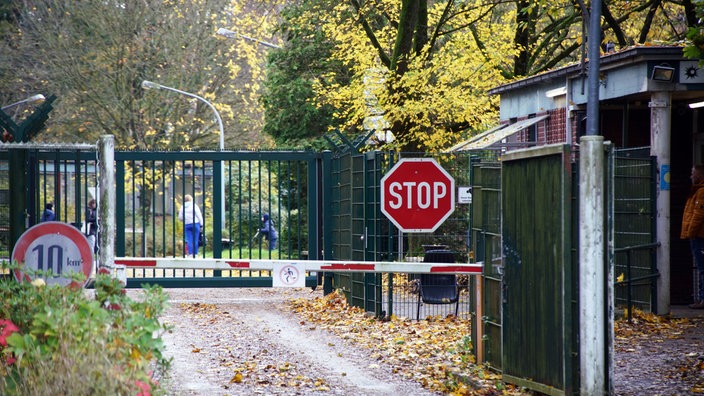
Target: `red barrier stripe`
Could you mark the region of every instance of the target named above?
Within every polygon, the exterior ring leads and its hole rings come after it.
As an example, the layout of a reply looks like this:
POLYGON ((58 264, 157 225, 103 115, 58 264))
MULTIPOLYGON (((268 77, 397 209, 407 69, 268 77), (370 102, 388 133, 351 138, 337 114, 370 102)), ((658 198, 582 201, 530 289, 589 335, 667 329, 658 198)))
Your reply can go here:
POLYGON ((445 273, 466 272, 475 273, 479 274, 482 273, 483 267, 479 266, 430 266, 430 273, 445 273))
POLYGON ((157 261, 155 260, 115 260, 115 264, 119 264, 124 265, 128 267, 156 267, 157 265, 157 261))
POLYGON ((226 263, 232 268, 250 268, 250 262, 240 261, 227 261, 226 263))
POLYGON ((321 265, 320 268, 322 270, 348 270, 375 271, 375 264, 332 264, 330 265, 321 265))

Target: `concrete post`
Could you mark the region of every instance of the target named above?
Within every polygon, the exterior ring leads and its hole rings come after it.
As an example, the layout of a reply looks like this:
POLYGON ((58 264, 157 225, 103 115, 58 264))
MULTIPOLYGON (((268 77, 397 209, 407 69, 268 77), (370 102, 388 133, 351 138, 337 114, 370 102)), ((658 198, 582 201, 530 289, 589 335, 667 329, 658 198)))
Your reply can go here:
POLYGON ((671 218, 670 205, 671 200, 670 185, 671 141, 671 97, 670 92, 653 92, 649 105, 651 112, 651 155, 656 156, 657 170, 656 207, 656 229, 657 241, 661 244, 656 251, 657 268, 660 276, 657 280, 657 290, 656 313, 661 315, 668 314, 670 310, 670 231, 671 218))
POLYGON ((110 135, 101 135, 98 146, 98 164, 99 178, 98 182, 99 200, 99 220, 99 266, 107 268, 112 273, 115 266, 114 262, 115 240, 115 232, 116 222, 115 218, 116 206, 115 183, 114 158, 114 136, 110 135))
POLYGON ((579 183, 579 288, 580 370, 581 395, 604 395, 607 388, 607 349, 605 308, 607 304, 605 289, 607 280, 605 268, 604 197, 604 144, 603 136, 585 136, 580 139, 579 183))

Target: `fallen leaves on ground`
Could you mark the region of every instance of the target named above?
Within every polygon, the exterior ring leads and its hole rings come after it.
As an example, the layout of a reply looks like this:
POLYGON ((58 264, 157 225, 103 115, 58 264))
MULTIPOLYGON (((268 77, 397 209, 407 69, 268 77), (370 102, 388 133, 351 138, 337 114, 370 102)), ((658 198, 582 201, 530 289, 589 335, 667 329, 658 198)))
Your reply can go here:
MULTIPOLYGON (((614 324, 614 334, 616 341, 616 351, 623 354, 637 353, 643 348, 658 349, 659 345, 670 341, 683 339, 687 330, 703 325, 701 318, 674 318, 666 315, 662 316, 633 309, 630 323, 627 318, 616 320, 614 324)), ((671 356, 667 356, 671 364, 664 372, 651 374, 671 379, 687 379, 697 384, 691 387, 692 394, 704 394, 704 354, 698 341, 692 347, 677 351, 671 356)))
POLYGON ((387 320, 379 320, 364 313, 361 309, 349 306, 343 296, 335 292, 326 296, 313 299, 297 299, 290 302, 294 311, 305 319, 300 322, 306 328, 313 329, 317 327, 330 331, 351 344, 366 348, 374 359, 391 366, 393 372, 421 383, 425 388, 446 394, 459 395, 518 395, 523 394, 519 389, 502 383, 501 376, 485 367, 476 365, 475 358, 472 354, 469 320, 450 316, 445 318, 431 317, 423 321, 414 321, 403 318, 392 317, 387 320))
POLYGON ((615 337, 629 338, 648 337, 657 336, 667 338, 679 338, 684 330, 696 326, 699 320, 687 318, 674 318, 667 316, 661 316, 651 313, 647 313, 640 310, 634 309, 631 316, 631 322, 626 318, 620 319, 615 321, 615 337))
MULTIPOLYGON (((295 362, 281 362, 280 357, 264 349, 255 354, 235 355, 233 351, 237 345, 207 344, 206 349, 193 346, 192 353, 202 353, 220 357, 219 365, 233 371, 234 373, 225 388, 245 383, 256 384, 260 386, 270 386, 276 389, 295 389, 295 393, 302 392, 306 390, 325 391, 330 389, 323 379, 304 375, 295 362)), ((195 302, 197 303, 183 303, 178 307, 190 316, 194 325, 202 328, 203 332, 212 331, 212 325, 217 322, 237 320, 229 312, 223 311, 215 304, 195 302)), ((261 340, 266 339, 267 334, 261 334, 261 340)))

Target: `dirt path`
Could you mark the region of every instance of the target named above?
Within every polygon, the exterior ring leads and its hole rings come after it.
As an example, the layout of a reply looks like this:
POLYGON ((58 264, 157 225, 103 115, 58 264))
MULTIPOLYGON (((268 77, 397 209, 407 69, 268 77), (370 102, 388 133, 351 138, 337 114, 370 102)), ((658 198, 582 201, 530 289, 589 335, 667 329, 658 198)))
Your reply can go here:
MULTIPOLYGON (((320 291, 313 292, 309 289, 166 289, 171 303, 162 320, 173 327, 173 332, 164 336, 167 355, 174 357, 171 378, 161 378, 162 382, 171 395, 433 395, 416 382, 400 373, 395 373, 382 362, 371 359, 368 350, 356 347, 343 339, 303 322, 284 303, 291 298, 323 296, 320 291)), ((686 395, 704 393, 704 320, 699 313, 686 310, 680 314, 694 315, 686 326, 675 326, 670 323, 651 324, 652 330, 642 332, 636 331, 616 339, 614 362, 614 394, 626 396, 648 394, 686 395)))
POLYGON ((399 394, 432 395, 417 383, 394 373, 382 363, 372 360, 364 352, 313 326, 299 323, 297 318, 283 307, 285 300, 299 296, 314 297, 321 294, 310 290, 278 289, 191 289, 187 290, 166 290, 171 297, 171 306, 163 318, 164 322, 174 327, 173 332, 163 337, 168 355, 174 358, 171 378, 163 379, 172 395, 249 395, 256 394, 299 395, 384 395, 399 394))

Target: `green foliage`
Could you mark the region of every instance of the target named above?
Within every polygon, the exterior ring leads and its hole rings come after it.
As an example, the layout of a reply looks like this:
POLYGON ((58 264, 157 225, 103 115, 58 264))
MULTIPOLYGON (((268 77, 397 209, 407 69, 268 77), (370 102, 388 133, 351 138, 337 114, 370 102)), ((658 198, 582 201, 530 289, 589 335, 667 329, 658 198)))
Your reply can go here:
POLYGON ((334 43, 317 27, 321 21, 306 19, 322 17, 325 10, 321 10, 315 2, 304 2, 297 5, 289 5, 281 11, 282 20, 277 29, 278 33, 286 38, 286 45, 280 49, 270 51, 268 55, 269 66, 264 85, 264 91, 261 98, 265 111, 265 123, 262 131, 272 136, 279 145, 310 148, 322 148, 326 146, 321 137, 337 124, 335 108, 329 104, 317 103, 314 86, 316 82, 328 86, 336 84, 348 84, 347 73, 342 64, 331 56, 334 43), (335 76, 328 79, 324 76, 335 76))
POLYGON ((168 329, 158 322, 158 317, 164 309, 165 296, 159 288, 146 289, 142 301, 133 300, 126 296, 122 283, 102 273, 95 281, 95 299, 88 291, 78 288, 45 285, 42 280, 18 283, 11 279, 0 280, 0 318, 16 325, 17 331, 9 335, 4 332, 0 340, 0 355, 5 363, 0 368, 0 393, 10 395, 51 395, 136 394, 146 387, 153 395, 162 393, 157 383, 153 382, 151 370, 161 372, 169 368, 169 362, 162 354, 164 346, 159 336, 168 329))
POLYGON ((691 59, 698 59, 700 66, 704 64, 704 26, 702 26, 702 18, 704 18, 704 2, 700 1, 694 1, 697 22, 696 26, 689 26, 687 33, 687 45, 684 50, 685 56, 691 59))

